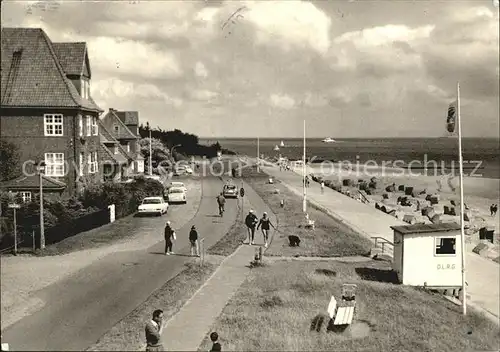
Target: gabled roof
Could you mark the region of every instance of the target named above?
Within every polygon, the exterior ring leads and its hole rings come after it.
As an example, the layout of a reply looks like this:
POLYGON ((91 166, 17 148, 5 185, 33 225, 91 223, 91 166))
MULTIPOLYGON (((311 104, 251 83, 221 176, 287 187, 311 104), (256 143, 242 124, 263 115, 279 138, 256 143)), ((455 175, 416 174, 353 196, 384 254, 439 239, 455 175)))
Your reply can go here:
POLYGON ((137 125, 139 124, 139 120, 138 111, 114 111, 116 114, 124 124, 129 125, 137 125))
POLYGON ((108 148, 103 144, 100 145, 102 160, 105 161, 110 161, 113 163, 121 164, 125 164, 128 162, 128 158, 124 156, 123 151, 119 149, 119 153, 115 154, 108 148))
POLYGON ((118 124, 120 128, 117 134, 114 130, 114 129, 110 132, 113 137, 117 139, 136 139, 140 138, 130 131, 130 130, 122 121, 117 115, 115 110, 110 109, 102 119, 104 122, 106 119, 109 124, 118 124))
MULTIPOLYGON (((91 98, 83 99, 72 82, 68 79, 54 48, 53 44, 41 28, 1 28, 1 86, 2 106, 17 107, 60 107, 79 108, 87 110, 100 112, 102 111, 91 98)), ((82 64, 79 58, 75 66, 82 64)), ((71 66, 68 62, 64 64, 71 66)))
MULTIPOLYGON (((3 182, 0 185, 0 187, 9 190, 34 190, 38 191, 40 184, 40 178, 38 175, 28 176, 23 175, 15 179, 3 182)), ((42 181, 43 189, 48 190, 48 189, 55 190, 62 190, 67 187, 65 183, 46 176, 44 176, 42 181)))
POLYGON ((101 121, 102 120, 98 120, 99 131, 100 141, 102 143, 110 143, 117 144, 119 143, 110 133, 104 126, 101 121))
POLYGON ((85 42, 76 42, 74 43, 53 43, 53 46, 55 53, 59 60, 63 69, 67 75, 83 75, 86 62, 87 46, 85 42))

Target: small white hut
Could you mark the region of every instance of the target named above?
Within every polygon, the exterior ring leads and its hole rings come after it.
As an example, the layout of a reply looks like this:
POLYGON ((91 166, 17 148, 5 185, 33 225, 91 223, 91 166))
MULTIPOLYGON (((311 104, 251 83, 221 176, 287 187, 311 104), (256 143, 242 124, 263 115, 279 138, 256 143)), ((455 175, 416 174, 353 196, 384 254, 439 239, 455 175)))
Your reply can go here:
POLYGON ((461 244, 460 227, 457 223, 441 223, 439 224, 419 224, 403 226, 395 226, 391 227, 394 231, 394 252, 393 269, 397 274, 399 281, 404 285, 436 288, 457 288, 462 286, 461 244))

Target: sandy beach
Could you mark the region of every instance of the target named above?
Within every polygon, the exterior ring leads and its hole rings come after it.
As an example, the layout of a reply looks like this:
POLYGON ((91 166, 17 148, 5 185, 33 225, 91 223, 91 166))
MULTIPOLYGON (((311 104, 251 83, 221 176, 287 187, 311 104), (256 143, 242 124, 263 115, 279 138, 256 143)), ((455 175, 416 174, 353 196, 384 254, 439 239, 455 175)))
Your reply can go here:
MULTIPOLYGON (((344 190, 355 189, 359 180, 368 181, 375 177, 378 186, 368 197, 372 203, 386 204, 397 210, 397 217, 403 219, 404 215, 412 215, 418 218, 422 218, 420 210, 417 206, 402 206, 397 202, 397 198, 404 196, 404 192, 398 191, 399 186, 413 187, 416 193, 422 193, 424 196, 415 199, 425 204, 425 194, 434 195, 439 195, 439 204, 433 206, 443 222, 460 221, 460 216, 444 215, 444 206, 451 206, 452 201, 459 205, 460 198, 459 177, 441 176, 428 176, 419 174, 404 172, 400 169, 373 167, 353 167, 349 169, 331 165, 307 165, 307 174, 313 174, 341 185, 343 180, 350 179, 354 182, 351 187, 343 187, 344 190), (396 192, 386 192, 386 187, 395 184, 396 192), (387 194, 389 199, 383 199, 383 194, 387 194)), ((471 229, 467 232, 471 235, 469 240, 472 247, 479 242, 479 229, 486 226, 491 229, 495 229, 495 240, 487 256, 490 260, 497 258, 499 254, 499 236, 500 230, 499 215, 491 216, 490 209, 491 204, 498 204, 500 196, 500 180, 491 178, 471 177, 466 176, 463 183, 464 187, 464 201, 470 220, 466 225, 471 229)), ((302 166, 292 168, 295 172, 302 173, 302 166)))

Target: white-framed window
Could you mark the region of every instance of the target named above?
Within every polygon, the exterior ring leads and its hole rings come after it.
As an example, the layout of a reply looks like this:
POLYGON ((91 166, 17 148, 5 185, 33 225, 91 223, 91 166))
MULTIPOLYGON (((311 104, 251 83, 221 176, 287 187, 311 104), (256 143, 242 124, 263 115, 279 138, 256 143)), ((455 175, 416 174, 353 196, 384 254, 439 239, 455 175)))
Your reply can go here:
POLYGON ((99 166, 97 152, 98 151, 94 152, 95 168, 96 172, 100 171, 99 170, 99 166))
POLYGON ((98 118, 94 116, 93 118, 92 116, 92 135, 97 136, 98 134, 98 118))
POLYGON ((128 143, 127 142, 126 147, 127 152, 130 152, 130 143, 128 143))
POLYGON ((31 202, 32 198, 32 193, 28 191, 22 191, 20 192, 19 192, 21 200, 22 198, 23 203, 26 203, 31 202))
POLYGON ((44 135, 47 136, 63 136, 63 115, 61 114, 44 114, 44 135))
POLYGON ((436 237, 435 240, 435 248, 434 255, 437 256, 456 256, 456 237, 436 237))
POLYGON ((86 136, 91 136, 92 134, 92 116, 86 116, 86 136))
POLYGON ((88 79, 83 78, 81 81, 81 97, 85 99, 89 99, 90 97, 90 81, 86 80, 88 79))
POLYGON ((85 154, 84 152, 80 152, 79 165, 79 175, 82 176, 83 176, 84 172, 85 158, 85 154))
POLYGON ((65 172, 64 153, 45 153, 45 175, 55 177, 63 177, 65 172))
POLYGON ((113 127, 115 133, 119 133, 119 125, 115 124, 113 127))
POLYGON ((88 163, 89 167, 89 173, 95 173, 98 171, 97 152, 91 152, 89 155, 88 163))
POLYGON ((114 153, 115 155, 119 153, 119 150, 118 145, 114 145, 114 153))
POLYGON ((83 119, 82 115, 78 115, 78 134, 81 138, 83 135, 83 119))

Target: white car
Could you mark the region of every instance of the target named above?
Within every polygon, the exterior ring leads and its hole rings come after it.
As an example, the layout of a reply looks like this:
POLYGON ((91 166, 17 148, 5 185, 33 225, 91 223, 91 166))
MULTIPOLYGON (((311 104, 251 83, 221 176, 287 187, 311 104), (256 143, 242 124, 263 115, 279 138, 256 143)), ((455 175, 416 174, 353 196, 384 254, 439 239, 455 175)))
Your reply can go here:
POLYGON ((181 188, 173 187, 169 189, 168 194, 168 202, 171 203, 181 203, 186 204, 187 202, 187 197, 185 189, 181 188))
POLYGON ((191 167, 187 166, 185 168, 185 173, 189 175, 192 175, 193 173, 193 171, 191 167))
POLYGON ((152 179, 157 181, 161 181, 161 179, 160 175, 144 175, 144 178, 148 179, 152 179))
POLYGON ((161 197, 147 197, 143 199, 142 204, 138 208, 138 214, 142 215, 151 214, 160 216, 168 212, 169 204, 161 197))
POLYGON ((183 182, 174 181, 169 184, 168 189, 175 188, 180 188, 184 190, 184 192, 187 192, 187 188, 183 182))

